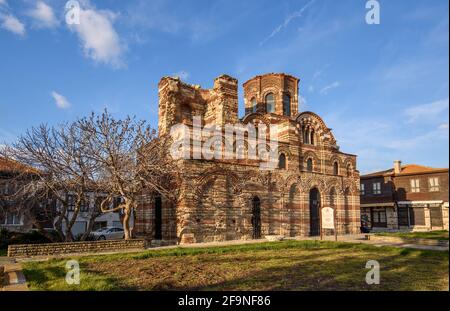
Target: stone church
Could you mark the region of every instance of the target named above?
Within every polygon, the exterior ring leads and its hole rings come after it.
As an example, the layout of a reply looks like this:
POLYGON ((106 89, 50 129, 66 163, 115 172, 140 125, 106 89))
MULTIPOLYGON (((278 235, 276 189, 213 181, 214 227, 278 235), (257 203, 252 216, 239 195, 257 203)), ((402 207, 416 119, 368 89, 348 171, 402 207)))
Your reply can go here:
MULTIPOLYGON (((268 235, 279 235, 288 237, 320 235, 320 207, 332 207, 335 211, 335 223, 338 234, 348 234, 360 232, 359 172, 356 167, 356 155, 341 152, 331 130, 317 114, 308 111, 298 112, 299 90, 299 78, 283 73, 271 73, 254 77, 243 84, 245 112, 244 118, 238 118, 238 80, 224 74, 215 79, 213 88, 207 89, 185 83, 178 78, 164 77, 159 81, 159 118, 158 129, 160 134, 167 134, 174 124, 183 124, 192 129, 194 117, 201 117, 202 125, 214 125, 222 128, 227 124, 275 125, 278 130, 277 167, 271 170, 260 170, 260 160, 246 157, 238 159, 200 159, 190 158, 178 160, 182 171, 180 198, 176 205, 159 196, 145 196, 136 213, 135 233, 162 244, 207 242, 216 241, 263 238, 268 235)), ((243 144, 244 153, 250 151, 251 145, 247 143, 243 144)))

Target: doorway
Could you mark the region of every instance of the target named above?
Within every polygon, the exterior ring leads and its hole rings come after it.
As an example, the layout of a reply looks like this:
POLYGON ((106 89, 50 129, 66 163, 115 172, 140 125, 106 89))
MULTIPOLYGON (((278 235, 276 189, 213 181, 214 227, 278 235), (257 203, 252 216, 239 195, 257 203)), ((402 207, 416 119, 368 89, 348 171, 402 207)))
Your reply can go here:
POLYGON ((320 235, 320 194, 317 188, 312 188, 310 191, 309 197, 310 217, 310 236, 316 236, 320 235))
POLYGON ((255 239, 260 239, 261 237, 261 211, 260 204, 261 206, 260 200, 257 196, 252 199, 252 220, 251 218, 252 226, 252 238, 255 239))

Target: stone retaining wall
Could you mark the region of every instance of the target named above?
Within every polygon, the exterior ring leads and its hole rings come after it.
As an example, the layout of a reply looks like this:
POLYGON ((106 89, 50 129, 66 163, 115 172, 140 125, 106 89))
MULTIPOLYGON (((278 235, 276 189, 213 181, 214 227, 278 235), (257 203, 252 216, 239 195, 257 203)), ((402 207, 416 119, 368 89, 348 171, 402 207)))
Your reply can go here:
POLYGON ((143 239, 135 239, 131 240, 114 240, 81 242, 59 243, 35 244, 24 244, 8 245, 8 257, 23 257, 48 256, 65 254, 88 253, 108 252, 115 251, 138 249, 145 249, 146 245, 146 241, 143 239))
POLYGON ((395 243, 403 243, 414 244, 432 246, 437 246, 448 247, 449 245, 449 241, 447 240, 436 240, 432 239, 414 238, 405 238, 389 236, 385 236, 367 235, 367 239, 373 241, 379 241, 395 243))

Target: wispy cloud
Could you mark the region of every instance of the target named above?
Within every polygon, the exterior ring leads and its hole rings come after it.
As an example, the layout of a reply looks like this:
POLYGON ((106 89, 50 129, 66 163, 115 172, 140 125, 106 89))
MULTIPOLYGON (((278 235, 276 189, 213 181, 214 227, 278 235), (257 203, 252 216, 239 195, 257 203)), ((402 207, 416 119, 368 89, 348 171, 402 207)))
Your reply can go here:
POLYGON ((285 18, 284 22, 274 29, 270 35, 262 41, 261 41, 259 45, 261 46, 271 39, 276 35, 283 29, 287 27, 291 21, 302 16, 304 12, 315 0, 311 0, 299 10, 292 13, 285 18))
POLYGON ((52 90, 51 95, 55 101, 56 106, 61 109, 67 109, 71 107, 71 103, 68 101, 66 97, 52 90))
POLYGON ((430 144, 436 144, 442 140, 448 140, 449 132, 448 134, 448 129, 437 127, 439 128, 424 133, 424 134, 414 136, 402 139, 392 140, 386 142, 386 147, 394 149, 401 151, 416 151, 421 149, 425 147, 430 144))
POLYGON ((78 24, 69 25, 69 28, 77 34, 83 48, 84 53, 86 57, 91 59, 98 63, 101 63, 113 66, 115 68, 120 68, 126 66, 123 58, 125 50, 125 47, 113 25, 117 15, 111 11, 107 10, 98 10, 88 4, 85 7, 80 9, 80 23, 78 24))
POLYGON ((427 121, 432 120, 438 117, 448 115, 449 105, 449 98, 445 98, 447 99, 443 99, 429 103, 415 106, 409 108, 405 110, 405 114, 408 118, 407 122, 412 123, 420 119, 427 121))
POLYGON ((49 5, 42 1, 37 1, 35 7, 34 7, 26 12, 28 16, 29 16, 34 19, 34 23, 36 27, 41 28, 52 28, 57 26, 58 22, 55 16, 53 9, 49 5))
POLYGON ((13 33, 22 36, 24 36, 26 31, 25 26, 18 18, 13 15, 9 13, 1 13, 0 11, 0 27, 13 33))
POLYGON ((338 81, 336 81, 332 83, 328 85, 327 85, 320 90, 320 94, 324 94, 324 95, 328 94, 328 92, 332 89, 336 88, 340 86, 340 82, 338 81))

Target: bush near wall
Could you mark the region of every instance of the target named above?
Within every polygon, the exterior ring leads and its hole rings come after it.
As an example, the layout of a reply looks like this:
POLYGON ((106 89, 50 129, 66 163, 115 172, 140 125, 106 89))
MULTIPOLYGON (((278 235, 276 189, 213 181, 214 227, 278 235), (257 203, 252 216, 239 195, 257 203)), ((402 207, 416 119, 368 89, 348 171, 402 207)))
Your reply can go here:
MULTIPOLYGON (((18 244, 31 244, 48 243, 52 242, 47 237, 43 235, 39 232, 34 230, 27 233, 13 232, 9 231, 3 228, 0 232, 0 250, 5 250, 5 253, 9 245, 18 244)), ((57 238, 55 235, 55 239, 57 238)))

